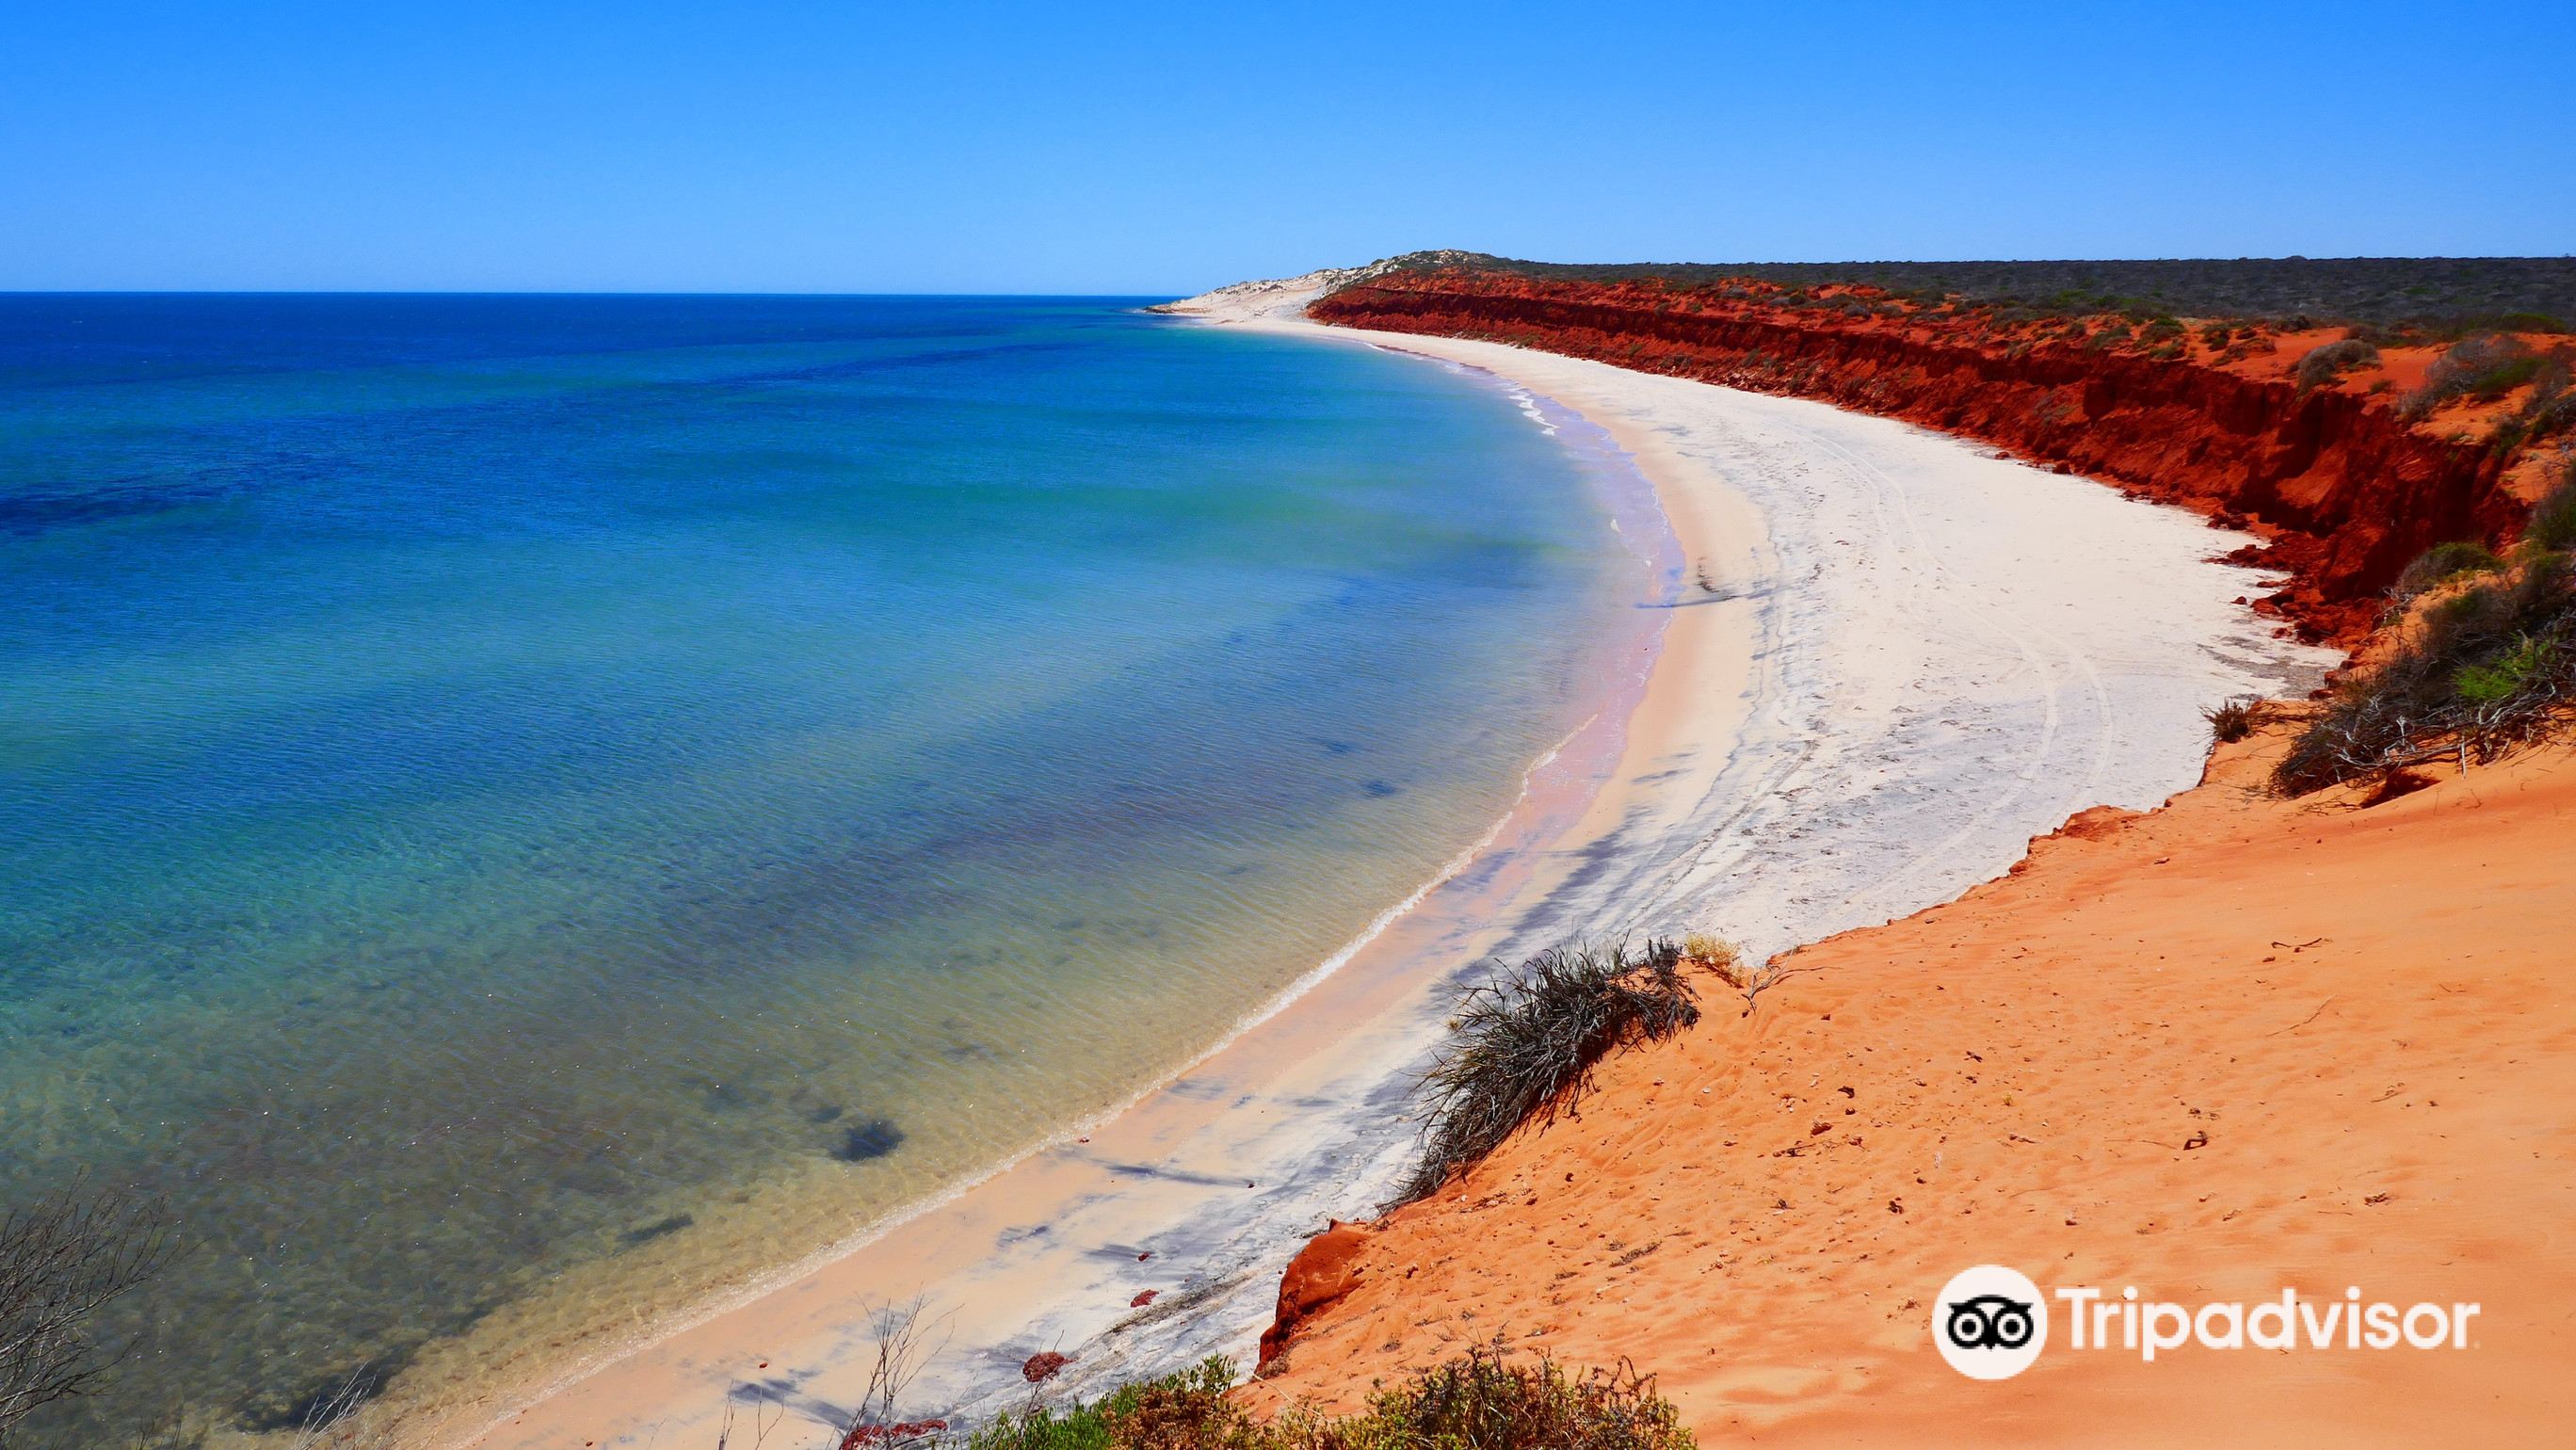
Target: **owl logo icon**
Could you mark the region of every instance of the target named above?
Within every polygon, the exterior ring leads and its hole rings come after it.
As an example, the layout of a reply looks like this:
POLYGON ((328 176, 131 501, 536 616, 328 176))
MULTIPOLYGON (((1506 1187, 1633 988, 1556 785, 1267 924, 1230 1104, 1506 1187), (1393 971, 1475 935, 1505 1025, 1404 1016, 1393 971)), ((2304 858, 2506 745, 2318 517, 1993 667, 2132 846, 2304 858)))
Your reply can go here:
POLYGON ((2037 1358, 2046 1340, 2047 1314, 2045 1299, 2038 1287, 2018 1271, 2001 1266, 1981 1265, 1955 1275, 1942 1290, 1933 1307, 1931 1327, 1935 1343, 1946 1362, 1970 1379, 2005 1380, 2027 1369, 2037 1358))

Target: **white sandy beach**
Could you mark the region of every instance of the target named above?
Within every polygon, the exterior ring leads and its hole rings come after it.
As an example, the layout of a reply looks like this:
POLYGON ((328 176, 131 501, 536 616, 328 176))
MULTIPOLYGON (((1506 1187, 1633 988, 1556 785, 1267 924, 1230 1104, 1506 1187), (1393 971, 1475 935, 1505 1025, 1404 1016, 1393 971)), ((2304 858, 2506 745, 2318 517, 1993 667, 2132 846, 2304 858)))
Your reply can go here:
POLYGON ((1197 301, 1209 323, 1283 331, 1334 346, 1378 345, 1494 374, 1563 426, 1602 429, 1653 485, 1682 562, 1641 607, 1661 612, 1661 647, 1619 664, 1637 687, 1533 774, 1527 795, 1487 848, 1274 1015, 1079 1141, 1059 1143, 886 1231, 726 1305, 653 1326, 546 1387, 427 1387, 456 1410, 423 1430, 421 1444, 516 1450, 713 1446, 728 1397, 769 1405, 774 1446, 818 1442, 867 1385, 874 1306, 927 1295, 943 1346, 904 1407, 910 1414, 973 1413, 1026 1398, 1019 1363, 1045 1349, 1074 1358, 1050 1392, 1078 1392, 1214 1351, 1248 1360, 1288 1256, 1329 1218, 1370 1214, 1404 1164, 1411 1141, 1401 1102, 1459 979, 1485 960, 1580 936, 1703 929, 1734 937, 1758 956, 1914 911, 2006 870, 2031 837, 2096 803, 2147 808, 2199 777, 2202 707, 2230 694, 2301 687, 2333 657, 2286 643, 2233 599, 2263 592, 2254 573, 2211 561, 2247 540, 2081 479, 2056 476, 1904 424, 1492 344, 1324 329, 1295 316, 1312 290, 1303 280, 1197 301))

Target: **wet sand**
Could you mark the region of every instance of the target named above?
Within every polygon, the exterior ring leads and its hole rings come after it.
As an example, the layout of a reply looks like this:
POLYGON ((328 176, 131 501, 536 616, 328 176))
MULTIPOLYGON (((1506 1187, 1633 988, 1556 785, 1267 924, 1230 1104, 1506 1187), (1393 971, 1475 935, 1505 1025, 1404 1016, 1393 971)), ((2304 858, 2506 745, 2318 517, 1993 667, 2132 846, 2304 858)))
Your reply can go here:
POLYGON ((2198 708, 2227 694, 2304 684, 2327 656, 2285 644, 2232 598, 2260 593, 2252 572, 2210 561, 2243 538, 1902 424, 1490 344, 1342 333, 1279 316, 1277 302, 1235 324, 1302 331, 1322 345, 1382 345, 1494 374, 1572 439, 1597 426, 1651 483, 1671 540, 1641 540, 1658 561, 1635 634, 1607 646, 1605 709, 1532 774, 1525 798, 1486 845, 1338 967, 1174 1081, 1107 1121, 839 1253, 686 1319, 644 1324, 628 1351, 520 1385, 452 1386, 453 1414, 420 1428, 419 1443, 511 1447, 711 1444, 729 1396, 787 1417, 772 1439, 797 1444, 840 1420, 866 1386, 874 1306, 927 1295, 941 1348, 904 1408, 973 1413, 1025 1397, 1019 1362, 1046 1349, 1074 1356, 1058 1385, 1076 1392, 1210 1351, 1249 1356, 1289 1252, 1329 1218, 1370 1214, 1407 1160, 1404 1093, 1458 984, 1490 957, 1618 931, 1717 930, 1761 955, 1912 912, 2004 871, 2032 837, 2088 805, 2150 806, 2198 776, 2198 708))

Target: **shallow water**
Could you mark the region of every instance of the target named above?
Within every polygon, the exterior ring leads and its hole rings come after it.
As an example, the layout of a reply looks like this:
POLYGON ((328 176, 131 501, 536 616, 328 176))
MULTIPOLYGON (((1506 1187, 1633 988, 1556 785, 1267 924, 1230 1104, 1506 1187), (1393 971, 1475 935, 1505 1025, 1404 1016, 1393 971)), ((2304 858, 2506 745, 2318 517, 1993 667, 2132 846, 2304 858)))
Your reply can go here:
POLYGON ((80 1445, 168 1406, 269 1427, 361 1364, 394 1373, 439 1336, 566 1333, 802 1255, 1138 1090, 1333 951, 1502 813, 1526 764, 1587 710, 1588 659, 1636 567, 1606 527, 1590 470, 1490 381, 1374 354, 1177 324, 1099 300, 331 297, 1 297, 0 322, 0 1197, 15 1203, 84 1172, 168 1198, 190 1251, 118 1327, 155 1331, 111 1398, 32 1442, 80 1445))

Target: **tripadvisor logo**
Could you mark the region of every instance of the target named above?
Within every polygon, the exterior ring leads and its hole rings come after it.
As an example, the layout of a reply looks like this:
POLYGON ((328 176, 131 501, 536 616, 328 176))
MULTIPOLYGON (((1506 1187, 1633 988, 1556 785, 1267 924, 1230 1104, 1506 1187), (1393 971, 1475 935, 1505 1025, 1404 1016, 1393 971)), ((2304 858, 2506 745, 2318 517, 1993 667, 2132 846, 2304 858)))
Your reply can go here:
POLYGON ((2337 1298, 2310 1299, 2287 1287, 2276 1298, 2250 1302, 2222 1301, 2193 1306, 2143 1299, 2133 1286, 2113 1295, 2095 1287, 2059 1287, 2048 1297, 2022 1273, 2002 1266, 1982 1265, 1962 1271, 1946 1284, 1933 1305, 1930 1328, 1942 1358, 1966 1377, 1983 1380, 2008 1379, 2032 1365, 2048 1342, 2050 1297, 2063 1305, 2068 1350, 2131 1350, 2151 1364, 2161 1352, 2193 1345, 2209 1349, 2463 1349, 2471 1347, 2470 1322, 2482 1309, 2477 1303, 2365 1303, 2357 1286, 2337 1298))
POLYGON ((1945 1285, 1934 1305, 1932 1327, 1935 1341, 1945 1361, 1968 1378, 1997 1381, 2017 1375, 2035 1362, 2045 1344, 2048 1324, 2048 1305, 2035 1284, 2016 1270, 1983 1264, 1960 1272, 1945 1285))

